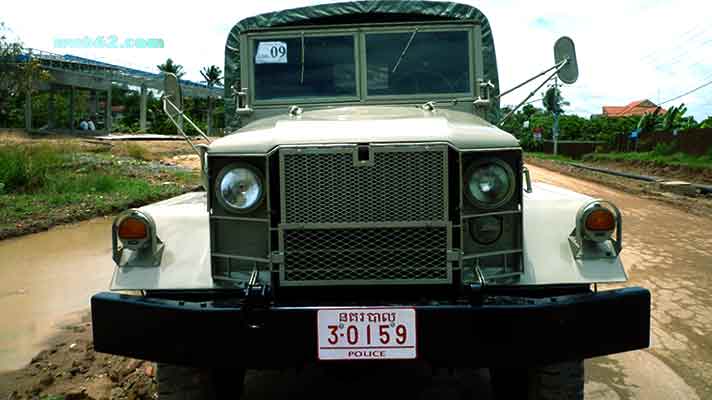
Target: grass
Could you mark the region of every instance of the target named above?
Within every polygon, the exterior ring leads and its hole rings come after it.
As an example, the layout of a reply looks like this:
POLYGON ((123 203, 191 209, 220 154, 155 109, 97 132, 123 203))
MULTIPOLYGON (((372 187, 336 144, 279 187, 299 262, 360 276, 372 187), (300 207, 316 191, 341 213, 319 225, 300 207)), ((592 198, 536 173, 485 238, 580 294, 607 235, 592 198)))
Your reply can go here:
POLYGON ((653 151, 647 152, 613 153, 595 153, 584 156, 584 161, 619 161, 651 163, 660 166, 681 166, 699 169, 712 169, 712 153, 702 156, 694 156, 679 152, 670 154, 666 151, 653 151))
POLYGON ((571 158, 563 155, 556 155, 539 152, 524 152, 525 156, 527 156, 539 159, 558 161, 565 162, 569 162, 573 161, 571 158))
POLYGON ((128 156, 137 160, 150 161, 153 157, 150 151, 144 147, 138 144, 133 143, 129 143, 125 145, 125 151, 128 156))
MULTIPOLYGON (((671 146, 662 145, 657 147, 653 150, 649 152, 602 153, 593 153, 584 155, 581 161, 616 161, 651 163, 657 166, 681 166, 699 169, 712 169, 712 148, 706 155, 700 156, 694 156, 679 152, 671 151, 671 146)), ((570 162, 575 161, 570 158, 562 155, 556 155, 537 152, 526 152, 525 155, 533 158, 565 162, 570 162)))
MULTIPOLYGON (((11 235, 15 231, 36 227, 47 227, 57 223, 74 221, 112 213, 129 207, 138 206, 182 193, 199 184, 199 176, 190 172, 158 167, 149 163, 101 154, 86 152, 81 153, 62 145, 35 145, 0 146, 0 239, 11 235)), ((142 154, 149 151, 138 145, 142 154)))
POLYGON ((6 146, 0 147, 0 181, 3 187, 3 192, 9 192, 26 191, 42 187, 46 184, 48 176, 52 170, 61 166, 62 162, 62 151, 46 144, 38 146, 6 146))

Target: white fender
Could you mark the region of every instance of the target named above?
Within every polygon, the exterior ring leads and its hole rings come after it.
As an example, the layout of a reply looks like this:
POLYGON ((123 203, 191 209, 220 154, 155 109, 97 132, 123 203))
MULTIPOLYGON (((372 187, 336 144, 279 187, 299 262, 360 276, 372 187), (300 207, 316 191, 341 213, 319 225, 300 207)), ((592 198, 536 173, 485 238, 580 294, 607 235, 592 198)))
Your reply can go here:
POLYGON ((594 283, 606 283, 623 282, 627 280, 627 276, 619 256, 612 258, 588 259, 575 259, 568 241, 568 236, 575 227, 576 215, 581 206, 593 200, 593 198, 562 188, 543 183, 534 183, 532 193, 524 193, 523 206, 524 275, 519 283, 526 285, 594 283))
MULTIPOLYGON (((519 284, 528 285, 623 282, 628 279, 619 257, 599 259, 575 259, 568 242, 568 237, 575 225, 575 217, 578 209, 593 198, 568 190, 542 183, 535 183, 533 193, 524 193, 523 208, 524 234, 524 273, 519 284)), ((166 244, 160 267, 116 267, 111 285, 112 290, 216 289, 211 276, 208 214, 206 210, 206 196, 204 192, 194 192, 140 208, 154 217, 159 238, 166 244)))
POLYGON ((158 236, 165 244, 163 256, 159 267, 116 267, 111 285, 111 290, 157 290, 180 289, 210 289, 214 287, 211 272, 210 260, 209 225, 205 192, 193 192, 139 208, 150 214, 156 222, 158 236))

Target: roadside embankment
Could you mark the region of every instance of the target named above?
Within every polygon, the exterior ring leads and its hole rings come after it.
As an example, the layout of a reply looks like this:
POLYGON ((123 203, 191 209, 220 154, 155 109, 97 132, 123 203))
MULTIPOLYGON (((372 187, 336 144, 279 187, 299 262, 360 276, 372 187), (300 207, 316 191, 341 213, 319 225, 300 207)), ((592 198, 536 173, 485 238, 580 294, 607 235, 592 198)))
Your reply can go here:
POLYGON ((2 134, 0 138, 0 239, 41 231, 56 225, 69 223, 115 213, 122 210, 171 197, 194 189, 199 186, 200 179, 194 165, 185 162, 186 154, 189 150, 188 146, 180 142, 167 144, 162 142, 140 143, 135 142, 111 144, 90 142, 77 138, 58 138, 36 139, 20 135, 2 134))
POLYGON ((37 354, 26 367, 16 371, 0 373, 0 398, 11 400, 39 399, 50 400, 91 400, 95 399, 130 400, 148 400, 157 398, 157 388, 155 380, 156 367, 154 363, 95 352, 93 347, 90 323, 86 314, 85 322, 76 323, 63 327, 62 332, 52 338, 46 349, 37 354))
MULTIPOLYGON (((606 185, 613 188, 645 198, 651 199, 663 202, 693 214, 707 216, 712 214, 712 194, 683 195, 666 190, 658 181, 688 180, 694 182, 695 175, 679 173, 667 175, 665 170, 652 170, 641 167, 628 167, 625 162, 605 161, 598 161, 589 157, 580 163, 575 163, 568 159, 561 157, 552 157, 547 155, 533 154, 525 154, 525 163, 534 165, 570 176, 606 185), (623 173, 648 177, 655 177, 654 181, 635 179, 618 175, 590 170, 579 167, 580 164, 623 173)), ((674 170, 671 166, 668 171, 674 170)))

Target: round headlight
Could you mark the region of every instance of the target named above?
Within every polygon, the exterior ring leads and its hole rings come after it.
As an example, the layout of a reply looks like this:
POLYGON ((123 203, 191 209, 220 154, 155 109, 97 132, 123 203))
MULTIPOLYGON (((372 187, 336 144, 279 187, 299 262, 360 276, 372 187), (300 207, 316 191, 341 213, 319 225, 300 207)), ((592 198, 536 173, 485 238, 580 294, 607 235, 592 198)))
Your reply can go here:
POLYGON ((250 167, 238 165, 233 165, 225 168, 220 174, 217 181, 216 190, 218 200, 227 208, 235 211, 242 212, 249 211, 258 205, 263 196, 263 187, 262 180, 257 171, 250 167))
POLYGON ((514 192, 515 181, 513 171, 509 165, 500 160, 484 160, 483 162, 477 163, 470 167, 466 185, 466 192, 468 197, 476 206, 484 208, 496 208, 507 202, 512 196, 514 192))

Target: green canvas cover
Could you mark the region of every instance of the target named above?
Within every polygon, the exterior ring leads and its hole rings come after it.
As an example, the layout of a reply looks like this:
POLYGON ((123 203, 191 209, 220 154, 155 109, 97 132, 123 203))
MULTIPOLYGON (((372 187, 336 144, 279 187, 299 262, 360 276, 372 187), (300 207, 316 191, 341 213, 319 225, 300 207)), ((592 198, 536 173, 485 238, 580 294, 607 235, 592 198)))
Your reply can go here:
MULTIPOLYGON (((468 5, 450 2, 395 0, 374 0, 337 3, 312 6, 267 13, 245 19, 237 23, 230 31, 225 48, 225 107, 226 129, 233 130, 240 127, 239 117, 235 112, 236 105, 231 87, 240 80, 240 51, 239 38, 242 33, 273 27, 282 27, 327 24, 336 25, 354 23, 440 21, 464 20, 477 22, 481 25, 483 53, 484 81, 490 80, 498 88, 498 75, 495 48, 491 28, 485 15, 476 8, 468 5)), ((498 110, 498 102, 493 102, 491 111, 498 110)), ((492 96, 498 92, 496 88, 492 96)))

